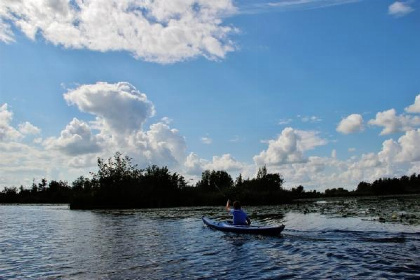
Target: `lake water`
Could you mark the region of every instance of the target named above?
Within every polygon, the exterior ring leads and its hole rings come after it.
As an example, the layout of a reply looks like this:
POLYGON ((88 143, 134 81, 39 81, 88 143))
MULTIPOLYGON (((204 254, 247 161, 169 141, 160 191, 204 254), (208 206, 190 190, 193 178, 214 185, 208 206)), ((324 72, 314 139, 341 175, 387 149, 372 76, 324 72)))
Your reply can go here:
POLYGON ((167 209, 71 211, 67 205, 0 205, 0 279, 194 279, 341 279, 420 279, 420 225, 395 222, 382 222, 364 217, 341 217, 312 212, 306 214, 283 206, 244 208, 252 215, 254 224, 285 224, 286 228, 280 237, 268 237, 225 233, 206 228, 200 219, 204 215, 221 219, 227 218, 222 207, 178 208, 167 209))

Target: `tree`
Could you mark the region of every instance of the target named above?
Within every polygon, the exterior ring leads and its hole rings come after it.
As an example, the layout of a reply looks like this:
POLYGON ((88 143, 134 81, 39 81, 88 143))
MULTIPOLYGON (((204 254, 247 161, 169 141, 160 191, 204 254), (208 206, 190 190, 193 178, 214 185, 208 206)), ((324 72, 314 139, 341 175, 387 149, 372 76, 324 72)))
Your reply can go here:
POLYGON ((153 165, 146 168, 143 180, 147 181, 148 184, 151 185, 156 189, 167 190, 176 190, 186 186, 184 177, 176 173, 171 174, 166 166, 161 168, 155 165, 153 165))
POLYGON ((241 185, 245 182, 244 181, 241 174, 238 174, 240 175, 236 178, 235 182, 235 186, 238 187, 243 186, 241 185))
POLYGON ((325 191, 325 195, 328 196, 332 197, 335 196, 347 196, 349 193, 349 191, 340 187, 341 188, 326 189, 325 191))
POLYGON ((45 191, 47 185, 47 181, 44 177, 38 185, 38 191, 43 192, 41 191, 45 191))
POLYGON ((276 173, 272 174, 267 174, 265 177, 266 188, 269 190, 274 191, 280 190, 284 180, 281 176, 280 174, 276 173))
POLYGON ((300 185, 296 188, 292 188, 292 190, 291 190, 293 195, 297 197, 303 196, 302 195, 304 192, 304 187, 301 185, 300 185))
POLYGON ((5 187, 3 191, 6 195, 10 196, 14 196, 17 195, 18 192, 16 187, 5 187))
POLYGON ((31 191, 33 194, 38 192, 38 187, 35 182, 35 179, 33 179, 31 191))
POLYGON ((304 192, 304 187, 301 185, 299 185, 296 190, 297 190, 297 193, 300 194, 304 192))
POLYGON ((137 169, 137 165, 133 165, 131 162, 132 160, 129 156, 122 157, 122 154, 120 152, 116 152, 113 159, 109 158, 107 162, 100 158, 98 158, 98 164, 99 170, 97 174, 93 174, 94 178, 98 179, 100 183, 106 180, 110 180, 114 183, 121 181, 127 178, 136 178, 141 175, 141 171, 137 169))
POLYGON ((280 174, 278 173, 268 173, 267 170, 266 166, 264 166, 258 169, 256 180, 255 178, 254 182, 254 188, 256 188, 260 191, 276 191, 280 190, 284 180, 280 174))
POLYGON ((266 177, 267 175, 267 169, 265 164, 263 167, 260 167, 257 173, 257 178, 255 179, 260 180, 266 177))
POLYGON ((371 184, 370 184, 366 182, 363 181, 359 183, 356 190, 356 193, 366 194, 368 193, 372 193, 372 188, 371 184))
POLYGON ((202 177, 200 181, 198 181, 196 185, 197 187, 207 191, 214 191, 225 190, 229 188, 233 187, 233 180, 231 176, 225 171, 213 171, 207 170, 202 173, 202 177))
POLYGON ((72 186, 73 190, 77 192, 83 191, 88 192, 92 189, 92 183, 90 179, 83 177, 85 176, 79 176, 74 182, 73 180, 72 186))
POLYGON ((204 170, 206 171, 202 172, 201 180, 200 180, 196 183, 196 187, 203 190, 212 190, 211 181, 211 171, 209 170, 204 170))

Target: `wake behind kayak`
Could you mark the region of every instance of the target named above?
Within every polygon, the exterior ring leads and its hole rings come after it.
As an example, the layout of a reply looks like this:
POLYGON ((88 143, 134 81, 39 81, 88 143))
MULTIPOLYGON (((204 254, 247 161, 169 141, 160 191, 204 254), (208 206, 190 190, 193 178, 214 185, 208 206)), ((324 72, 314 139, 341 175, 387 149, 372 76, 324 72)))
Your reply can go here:
POLYGON ((204 223, 209 227, 218 230, 226 232, 242 233, 249 234, 255 234, 264 235, 277 236, 282 232, 285 227, 284 225, 274 226, 264 226, 242 225, 234 225, 231 223, 224 221, 221 222, 213 220, 203 216, 202 219, 204 223))

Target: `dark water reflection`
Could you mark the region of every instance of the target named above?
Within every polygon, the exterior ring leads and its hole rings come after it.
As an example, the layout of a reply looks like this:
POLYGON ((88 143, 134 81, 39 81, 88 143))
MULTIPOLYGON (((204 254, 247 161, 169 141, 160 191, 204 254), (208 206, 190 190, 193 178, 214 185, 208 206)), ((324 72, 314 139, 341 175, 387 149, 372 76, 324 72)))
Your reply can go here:
POLYGON ((182 208, 146 210, 70 211, 66 205, 54 206, 0 206, 0 279, 182 279, 223 279, 227 278, 254 279, 324 279, 328 278, 343 279, 357 278, 378 279, 418 279, 420 275, 420 226, 400 223, 382 223, 357 217, 329 217, 320 213, 305 214, 279 207, 246 208, 253 217, 254 223, 275 224, 283 223, 287 226, 281 237, 269 237, 229 234, 212 230, 202 225, 201 216, 206 215, 222 219, 226 218, 222 207, 182 208))

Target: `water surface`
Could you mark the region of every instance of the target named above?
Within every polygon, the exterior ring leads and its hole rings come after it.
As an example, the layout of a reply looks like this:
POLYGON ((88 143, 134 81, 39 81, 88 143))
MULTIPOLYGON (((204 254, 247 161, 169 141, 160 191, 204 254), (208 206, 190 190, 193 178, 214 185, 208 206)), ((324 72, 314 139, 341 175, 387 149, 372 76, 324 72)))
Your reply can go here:
POLYGON ((290 278, 313 279, 333 278, 338 279, 356 278, 373 279, 418 279, 420 275, 420 225, 395 222, 382 222, 364 217, 344 217, 323 214, 316 211, 305 213, 281 206, 244 208, 253 218, 253 224, 285 224, 286 228, 280 237, 269 237, 224 233, 207 228, 201 221, 202 214, 219 219, 226 219, 223 207, 176 208, 167 209, 71 211, 67 205, 36 206, 0 205, 0 278, 6 279, 170 279, 190 278, 195 279, 233 278, 256 279, 290 278))

